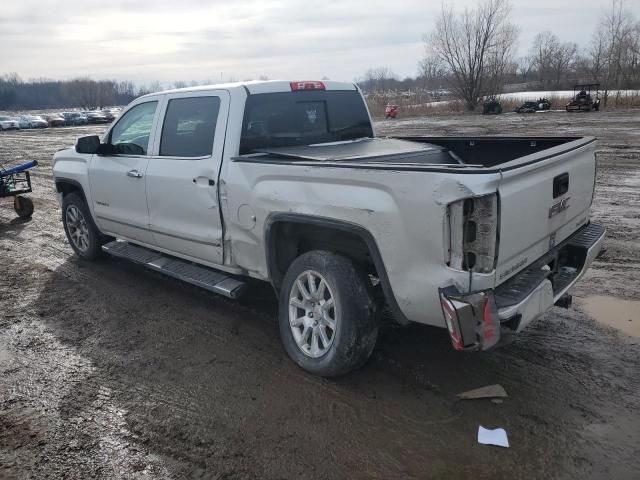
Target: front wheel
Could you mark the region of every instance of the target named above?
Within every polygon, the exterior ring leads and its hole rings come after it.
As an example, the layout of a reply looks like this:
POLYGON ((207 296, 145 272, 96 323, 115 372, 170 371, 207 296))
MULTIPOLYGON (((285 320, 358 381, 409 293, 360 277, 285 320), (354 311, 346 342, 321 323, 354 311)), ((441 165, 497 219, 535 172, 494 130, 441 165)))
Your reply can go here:
POLYGON ((281 338, 285 349, 291 359, 308 372, 322 376, 336 376, 358 368, 367 361, 375 345, 378 333, 377 316, 377 305, 373 298, 371 284, 364 272, 357 268, 349 258, 326 251, 311 251, 300 256, 290 266, 283 281, 279 302, 279 322, 281 338))
POLYGON ((100 233, 94 224, 87 206, 82 197, 77 193, 72 193, 65 195, 62 204, 62 217, 64 229, 69 243, 76 254, 80 257, 86 260, 94 260, 102 255, 101 247, 106 242, 106 237, 100 233))

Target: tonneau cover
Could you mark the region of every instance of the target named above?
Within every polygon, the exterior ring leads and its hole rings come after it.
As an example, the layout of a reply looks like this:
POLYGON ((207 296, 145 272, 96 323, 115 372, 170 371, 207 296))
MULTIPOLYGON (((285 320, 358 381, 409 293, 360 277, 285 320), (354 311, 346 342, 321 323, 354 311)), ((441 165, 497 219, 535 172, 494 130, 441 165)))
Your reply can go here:
POLYGON ((365 138, 351 141, 302 146, 278 147, 257 149, 256 152, 293 159, 316 161, 373 161, 377 160, 393 163, 453 164, 459 163, 450 156, 446 148, 432 144, 389 138, 365 138))

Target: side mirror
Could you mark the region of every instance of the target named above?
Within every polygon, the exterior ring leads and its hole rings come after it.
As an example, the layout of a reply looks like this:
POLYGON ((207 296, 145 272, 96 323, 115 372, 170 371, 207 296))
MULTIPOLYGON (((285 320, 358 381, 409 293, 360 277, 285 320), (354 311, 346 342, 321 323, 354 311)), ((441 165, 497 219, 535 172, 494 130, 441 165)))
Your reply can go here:
POLYGON ((75 146, 76 153, 87 154, 93 154, 97 153, 100 146, 100 138, 96 135, 92 135, 79 138, 75 146))

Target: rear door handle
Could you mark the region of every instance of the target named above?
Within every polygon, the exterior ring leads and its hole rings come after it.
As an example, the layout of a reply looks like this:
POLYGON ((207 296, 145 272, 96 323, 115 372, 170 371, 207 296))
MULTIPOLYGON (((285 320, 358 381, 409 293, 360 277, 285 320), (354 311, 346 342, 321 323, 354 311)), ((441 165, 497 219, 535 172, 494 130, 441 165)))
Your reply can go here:
POLYGON ((127 176, 135 178, 142 178, 143 176, 143 174, 139 172, 140 171, 134 169, 127 172, 127 176))
POLYGON ((193 183, 199 186, 215 186, 215 180, 205 177, 202 176, 194 178, 192 180, 193 183))

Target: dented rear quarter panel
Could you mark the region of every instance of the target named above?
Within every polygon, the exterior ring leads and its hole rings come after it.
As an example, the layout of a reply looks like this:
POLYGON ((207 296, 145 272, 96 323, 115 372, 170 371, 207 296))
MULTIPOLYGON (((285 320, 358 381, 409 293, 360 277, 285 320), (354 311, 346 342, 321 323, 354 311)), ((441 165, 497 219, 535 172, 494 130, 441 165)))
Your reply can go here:
MULTIPOLYGON (((447 204, 460 199, 496 192, 499 181, 499 173, 464 175, 451 173, 345 168, 340 167, 228 162, 226 167, 222 206, 226 222, 226 238, 231 239, 232 261, 257 278, 268 279, 267 262, 264 243, 267 218, 274 213, 296 213, 350 222, 368 230, 374 238, 383 261, 393 294, 400 309, 409 320, 444 327, 438 295, 438 287, 456 283, 463 290, 468 286, 468 274, 446 267, 445 226, 447 204), (247 220, 247 209, 254 213, 255 223, 247 220)), ((474 274, 473 288, 492 288, 494 281, 494 274, 482 275, 474 274)))

